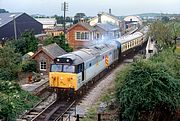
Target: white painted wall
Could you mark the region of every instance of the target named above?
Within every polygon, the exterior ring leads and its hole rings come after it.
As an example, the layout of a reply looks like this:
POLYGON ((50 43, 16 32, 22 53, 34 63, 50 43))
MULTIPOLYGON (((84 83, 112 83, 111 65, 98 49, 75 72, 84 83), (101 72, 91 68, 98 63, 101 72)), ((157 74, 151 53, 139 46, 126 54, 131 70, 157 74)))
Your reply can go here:
MULTIPOLYGON (((106 15, 102 14, 101 17, 101 22, 104 23, 111 23, 116 25, 119 26, 119 21, 116 20, 111 17, 110 17, 106 15)), ((94 18, 91 20, 90 21, 90 25, 93 26, 98 23, 98 17, 94 18)))

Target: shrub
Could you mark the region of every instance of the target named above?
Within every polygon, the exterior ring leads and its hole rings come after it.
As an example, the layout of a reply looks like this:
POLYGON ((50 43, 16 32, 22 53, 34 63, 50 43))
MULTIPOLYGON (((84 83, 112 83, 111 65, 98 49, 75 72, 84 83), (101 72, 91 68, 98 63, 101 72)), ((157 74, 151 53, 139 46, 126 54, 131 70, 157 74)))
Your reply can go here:
POLYGON ((17 116, 21 113, 30 108, 39 100, 37 97, 33 96, 26 92, 20 89, 20 87, 17 83, 13 82, 0 80, 0 113, 0 119, 6 120, 9 121, 14 121, 17 116))
POLYGON ((121 108, 122 114, 123 112, 123 117, 130 119, 131 121, 142 120, 164 120, 162 119, 170 120, 172 119, 172 115, 173 113, 180 104, 180 80, 175 78, 172 72, 169 71, 172 70, 168 68, 166 64, 161 62, 156 62, 155 62, 154 58, 153 61, 141 61, 134 63, 130 69, 127 69, 126 73, 122 74, 121 75, 117 77, 116 82, 117 82, 116 89, 116 96, 121 108))
POLYGON ((22 71, 25 72, 36 72, 36 61, 32 60, 27 60, 29 61, 24 61, 22 64, 22 71))

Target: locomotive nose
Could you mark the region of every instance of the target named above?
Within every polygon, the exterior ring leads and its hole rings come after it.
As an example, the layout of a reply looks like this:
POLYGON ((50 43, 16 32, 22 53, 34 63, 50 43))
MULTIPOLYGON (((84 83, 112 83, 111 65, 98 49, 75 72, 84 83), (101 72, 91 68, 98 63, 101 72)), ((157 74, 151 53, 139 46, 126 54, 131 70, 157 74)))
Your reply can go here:
POLYGON ((66 73, 54 72, 50 72, 49 77, 50 87, 65 88, 73 88, 75 91, 77 88, 77 75, 72 73, 66 73))

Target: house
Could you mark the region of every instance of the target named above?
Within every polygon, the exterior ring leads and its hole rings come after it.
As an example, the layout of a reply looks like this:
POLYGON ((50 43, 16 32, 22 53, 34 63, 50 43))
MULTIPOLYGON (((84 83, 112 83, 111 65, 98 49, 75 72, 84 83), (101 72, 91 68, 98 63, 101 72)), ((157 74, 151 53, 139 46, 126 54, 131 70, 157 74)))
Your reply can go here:
POLYGON ((112 14, 111 15, 111 10, 109 13, 103 12, 99 13, 98 16, 95 17, 89 20, 89 24, 92 26, 94 26, 98 23, 110 23, 111 24, 119 27, 122 34, 123 34, 125 30, 123 29, 125 29, 125 25, 124 21, 122 21, 116 16, 112 14))
POLYGON ((120 37, 121 33, 120 35, 120 30, 118 26, 110 24, 111 23, 98 23, 94 26, 96 30, 96 39, 104 39, 108 38, 106 39, 111 39, 120 37))
POLYGON ((138 27, 141 25, 142 25, 142 19, 140 17, 136 16, 128 16, 124 18, 124 20, 126 24, 126 28, 128 28, 135 27, 133 28, 138 27))
POLYGON ((52 44, 45 46, 39 47, 38 51, 30 58, 34 60, 37 62, 37 69, 39 72, 47 74, 50 70, 50 64, 52 64, 54 59, 58 56, 65 54, 67 53, 60 47, 55 43, 53 44, 52 44))
POLYGON ((103 12, 97 14, 99 15, 95 17, 90 20, 89 21, 90 25, 93 26, 97 24, 98 23, 109 23, 119 26, 121 22, 121 21, 118 17, 113 15, 114 14, 103 12))
POLYGON ((54 18, 34 18, 43 25, 43 29, 50 29, 54 28, 57 24, 57 20, 54 18))
POLYGON ((10 39, 14 39, 15 37, 19 38, 22 33, 28 30, 32 30, 34 33, 35 34, 39 34, 43 31, 42 26, 42 24, 37 21, 33 18, 27 14, 25 13, 0 13, 0 41, 2 41, 10 39))
POLYGON ((96 29, 88 24, 89 23, 84 22, 80 22, 76 24, 69 28, 67 32, 67 39, 69 44, 73 49, 74 50, 81 49, 81 48, 89 46, 90 43, 91 45, 91 41, 93 41, 96 37, 96 29))

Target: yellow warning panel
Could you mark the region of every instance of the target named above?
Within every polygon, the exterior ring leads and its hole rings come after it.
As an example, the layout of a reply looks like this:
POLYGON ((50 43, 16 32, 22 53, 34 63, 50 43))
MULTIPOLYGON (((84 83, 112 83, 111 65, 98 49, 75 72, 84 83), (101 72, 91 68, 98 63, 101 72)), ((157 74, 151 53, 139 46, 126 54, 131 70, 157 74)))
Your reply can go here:
POLYGON ((106 66, 109 66, 109 58, 107 54, 105 57, 105 62, 106 66))

